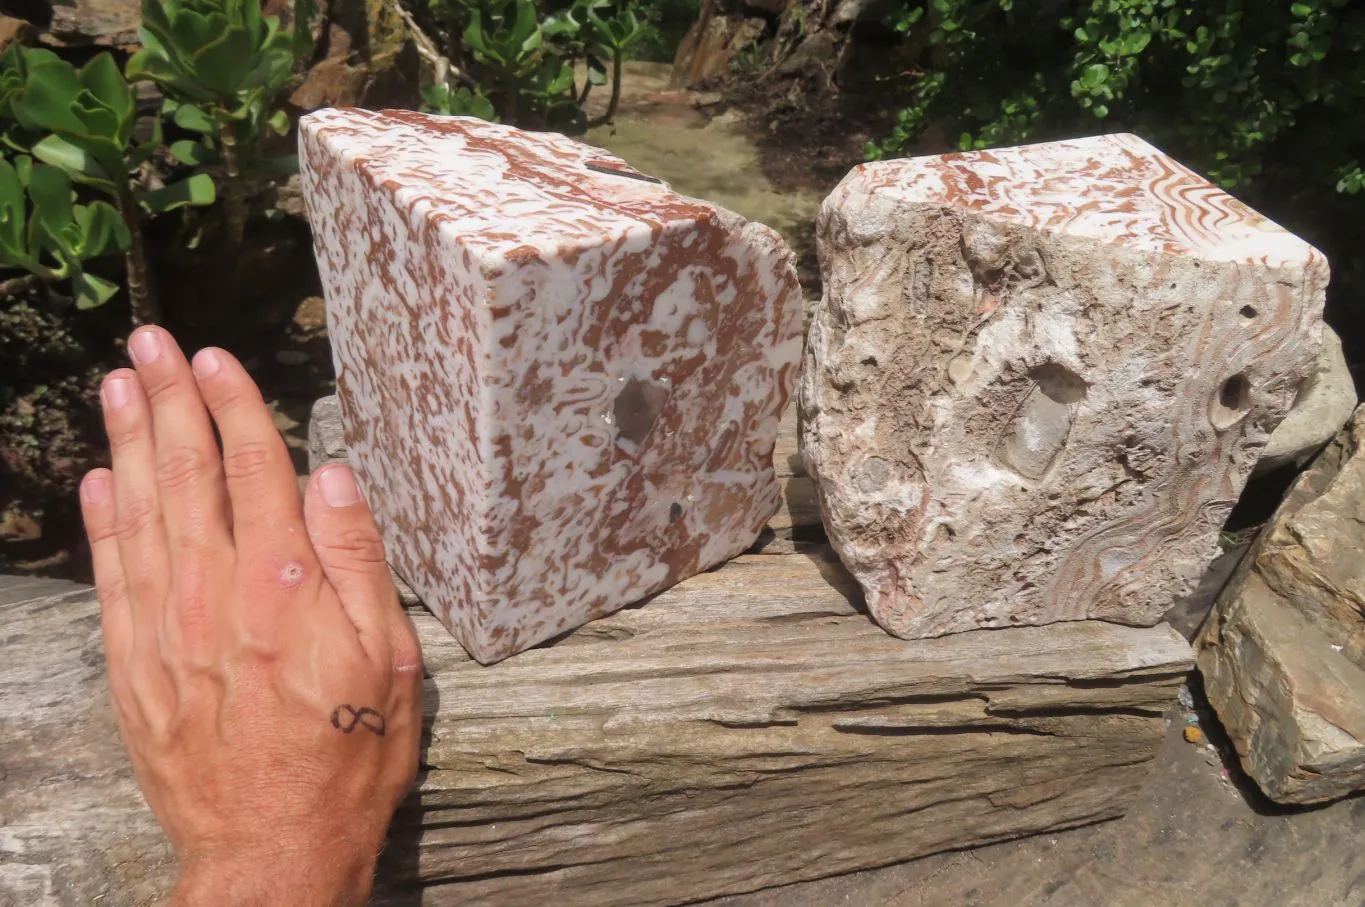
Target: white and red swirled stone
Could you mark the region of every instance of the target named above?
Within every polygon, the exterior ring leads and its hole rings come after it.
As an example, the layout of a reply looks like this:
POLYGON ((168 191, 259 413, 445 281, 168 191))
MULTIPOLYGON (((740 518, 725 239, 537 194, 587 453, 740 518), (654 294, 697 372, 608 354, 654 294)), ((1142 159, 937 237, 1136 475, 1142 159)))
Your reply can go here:
POLYGON ((815 312, 801 387, 802 453, 818 485, 822 513, 833 544, 863 586, 874 617, 896 636, 920 637, 979 628, 1097 618, 1138 625, 1154 624, 1203 571, 1217 549, 1218 532, 1264 446, 1315 365, 1328 268, 1320 253, 1136 137, 1116 135, 998 150, 868 164, 855 169, 824 203, 817 229, 825 293, 815 312))
POLYGON ((751 545, 780 502, 771 455, 799 363, 801 301, 792 255, 774 232, 638 174, 616 157, 559 135, 531 133, 475 120, 405 112, 329 109, 303 118, 300 138, 302 181, 324 288, 348 450, 397 569, 477 660, 491 663, 592 620, 735 556, 751 545))

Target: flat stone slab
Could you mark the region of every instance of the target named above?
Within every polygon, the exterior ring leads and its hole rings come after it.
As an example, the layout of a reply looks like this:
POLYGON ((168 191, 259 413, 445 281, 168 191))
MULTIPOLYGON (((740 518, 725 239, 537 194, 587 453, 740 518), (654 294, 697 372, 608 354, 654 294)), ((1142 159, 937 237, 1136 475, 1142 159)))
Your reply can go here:
POLYGON ((1208 698, 1238 750, 1243 767, 1269 797, 1283 803, 1311 803, 1340 797, 1365 788, 1365 554, 1365 409, 1358 409, 1351 423, 1297 481, 1241 567, 1220 597, 1195 647, 1208 698))
POLYGON ((1344 354, 1341 339, 1329 325, 1323 325, 1322 345, 1317 366, 1298 392, 1292 408, 1270 437, 1253 471, 1258 476, 1289 465, 1303 466, 1334 437, 1351 416, 1358 402, 1354 381, 1344 354))
MULTIPOLYGON (((476 664, 429 613, 413 612, 425 657, 427 730, 420 786, 397 815, 381 865, 378 904, 600 907, 671 905, 902 861, 933 852, 1086 824, 1120 815, 1136 795, 1164 736, 1164 713, 1191 664, 1188 645, 1170 627, 1132 628, 1097 622, 969 633, 908 643, 888 637, 860 609, 857 585, 828 550, 816 555, 748 555, 542 647, 488 668, 476 664)), ((155 902, 174 878, 169 851, 133 782, 107 697, 97 607, 90 589, 0 608, 0 766, 0 904, 127 907, 155 902)))
POLYGON ((813 318, 801 386, 802 452, 816 482, 829 539, 865 590, 873 617, 898 637, 917 638, 974 629, 1096 618, 1148 626, 1191 589, 1216 554, 1219 531, 1263 448, 1316 364, 1328 271, 1322 254, 1134 136, 1116 135, 1006 149, 866 164, 855 169, 825 201, 817 228, 825 292, 813 318))
POLYGON ((774 231, 705 202, 686 198, 606 152, 555 134, 526 132, 477 120, 412 113, 328 109, 301 120, 301 177, 321 274, 351 461, 401 573, 478 660, 497 661, 716 565, 750 547, 780 502, 771 456, 800 360, 802 303, 792 255, 774 231))

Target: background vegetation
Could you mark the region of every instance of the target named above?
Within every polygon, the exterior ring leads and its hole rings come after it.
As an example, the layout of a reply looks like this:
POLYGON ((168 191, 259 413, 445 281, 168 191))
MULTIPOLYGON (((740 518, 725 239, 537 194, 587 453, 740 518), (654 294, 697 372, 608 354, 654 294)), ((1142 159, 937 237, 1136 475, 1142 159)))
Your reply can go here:
POLYGON ((880 10, 883 22, 905 38, 898 43, 902 71, 882 82, 895 110, 888 133, 867 145, 866 156, 872 159, 914 151, 931 131, 966 150, 1104 132, 1135 132, 1325 250, 1333 266, 1332 317, 1358 360, 1365 288, 1365 193, 1365 5, 1349 0, 1065 0, 1037 4, 1005 0, 900 0, 880 10))
MULTIPOLYGON (((980 148, 1115 131, 1138 133, 1325 250, 1333 266, 1328 315, 1358 366, 1365 352, 1365 5, 1353 0, 666 0, 331 0, 320 15, 311 0, 144 0, 137 46, 17 42, 0 54, 0 569, 50 569, 45 551, 79 537, 73 493, 78 475, 103 456, 96 397, 100 375, 124 361, 121 341, 133 324, 161 320, 192 344, 232 345, 244 331, 264 335, 319 292, 293 172, 293 131, 298 114, 320 102, 405 106, 578 134, 617 116, 626 60, 671 61, 680 45, 699 65, 674 70, 707 73, 693 88, 727 89, 728 102, 749 106, 769 173, 825 191, 858 159, 980 148), (8 553, 12 537, 33 541, 24 563, 8 553), (396 80, 382 67, 407 68, 396 80)), ((324 394, 331 373, 323 327, 315 312, 309 350, 271 348, 277 337, 238 349, 262 377, 275 355, 306 359, 299 397, 324 394)))

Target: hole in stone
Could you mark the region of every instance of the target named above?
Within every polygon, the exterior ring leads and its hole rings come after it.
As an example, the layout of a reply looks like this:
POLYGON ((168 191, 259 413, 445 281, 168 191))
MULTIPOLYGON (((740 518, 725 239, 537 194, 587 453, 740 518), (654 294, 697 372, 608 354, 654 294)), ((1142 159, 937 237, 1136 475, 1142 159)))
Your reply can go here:
POLYGON ((1249 320, 1257 317, 1257 312, 1255 308, 1249 305, 1241 307, 1240 312, 1241 316, 1249 320))
POLYGON ((1085 399, 1087 384, 1081 377, 1066 367, 1054 362, 1049 362, 1029 370, 1029 377, 1044 395, 1056 403, 1067 404, 1077 403, 1085 399))
POLYGON ((1211 414, 1211 422, 1217 429, 1224 429, 1234 424, 1242 418, 1250 408, 1250 400, 1251 384, 1243 373, 1238 373, 1226 379, 1221 386, 1211 414))
POLYGON ((653 383, 632 378, 625 382, 614 403, 613 412, 618 437, 639 444, 646 438, 663 409, 668 397, 668 390, 653 383))
POLYGON ((683 508, 681 504, 677 502, 671 503, 669 514, 669 522, 671 523, 675 522, 681 518, 683 514, 683 508))

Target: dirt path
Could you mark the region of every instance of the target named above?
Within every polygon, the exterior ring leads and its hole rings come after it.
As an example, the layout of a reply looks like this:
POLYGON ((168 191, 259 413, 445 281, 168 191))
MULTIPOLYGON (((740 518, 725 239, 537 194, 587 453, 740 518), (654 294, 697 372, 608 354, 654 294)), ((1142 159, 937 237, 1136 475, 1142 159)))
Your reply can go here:
MULTIPOLYGON (((763 173, 759 147, 739 111, 720 111, 719 98, 669 88, 669 64, 627 62, 621 104, 614 124, 589 131, 586 139, 619 155, 637 169, 665 180, 680 193, 715 202, 745 217, 775 228, 799 254, 808 249, 810 230, 824 194, 808 189, 781 192, 763 173)), ((609 91, 604 87, 589 98, 589 115, 595 117, 601 114, 609 91)))

